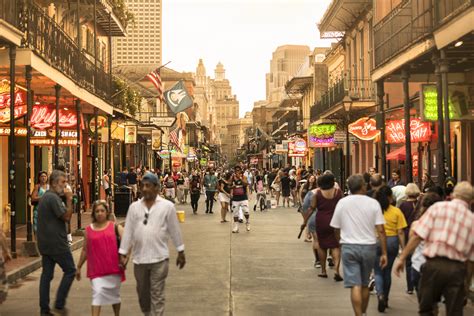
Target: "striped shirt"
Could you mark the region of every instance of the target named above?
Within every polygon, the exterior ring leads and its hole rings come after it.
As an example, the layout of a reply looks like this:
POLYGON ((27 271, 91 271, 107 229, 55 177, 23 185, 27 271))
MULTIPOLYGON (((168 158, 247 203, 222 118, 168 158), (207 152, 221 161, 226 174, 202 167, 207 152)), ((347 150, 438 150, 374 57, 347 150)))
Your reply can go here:
POLYGON ((184 246, 176 214, 176 210, 173 203, 157 196, 156 201, 149 211, 142 198, 131 204, 128 211, 126 219, 124 233, 120 245, 119 254, 126 255, 132 247, 133 262, 136 264, 147 264, 160 262, 169 258, 168 241, 170 237, 178 252, 184 250, 184 246), (147 224, 145 226, 144 222, 147 212, 148 214, 147 224))
POLYGON ((439 202, 430 207, 420 219, 414 230, 417 235, 425 241, 425 247, 423 253, 427 258, 444 257, 454 260, 464 262, 468 260, 474 261, 474 215, 470 210, 467 203, 459 199, 455 199, 447 202, 439 202))

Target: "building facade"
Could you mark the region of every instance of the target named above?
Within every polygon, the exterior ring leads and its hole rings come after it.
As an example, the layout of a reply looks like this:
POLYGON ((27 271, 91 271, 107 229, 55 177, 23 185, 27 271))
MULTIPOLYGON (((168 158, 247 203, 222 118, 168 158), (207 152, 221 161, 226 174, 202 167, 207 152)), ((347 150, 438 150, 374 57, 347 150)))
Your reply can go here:
POLYGON ((114 40, 114 65, 151 64, 158 66, 162 64, 162 0, 125 0, 126 5, 134 16, 133 25, 127 29, 127 37, 123 38, 118 38, 114 40))

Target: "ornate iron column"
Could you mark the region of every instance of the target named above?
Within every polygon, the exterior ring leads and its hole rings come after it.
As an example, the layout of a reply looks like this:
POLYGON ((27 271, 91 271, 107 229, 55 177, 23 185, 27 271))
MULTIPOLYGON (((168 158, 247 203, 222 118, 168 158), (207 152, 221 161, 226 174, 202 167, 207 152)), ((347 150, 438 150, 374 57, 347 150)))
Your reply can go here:
POLYGON ((56 104, 55 112, 56 116, 55 127, 55 133, 54 154, 54 169, 58 168, 59 162, 59 138, 60 134, 59 123, 59 113, 60 93, 61 87, 58 83, 55 86, 55 106, 56 104))
POLYGON ((76 154, 77 158, 76 175, 76 187, 77 203, 76 207, 77 217, 77 229, 80 230, 81 228, 81 204, 83 199, 82 192, 82 188, 81 165, 81 119, 80 104, 80 99, 76 99, 75 101, 77 121, 76 130, 77 135, 76 154))
POLYGON ((451 142, 449 108, 449 102, 448 79, 449 63, 446 58, 446 54, 444 48, 440 52, 441 61, 440 59, 440 66, 439 64, 441 74, 444 106, 444 122, 445 150, 444 148, 445 156, 445 168, 447 176, 452 177, 451 149, 451 142))
POLYGON ((32 226, 31 215, 32 211, 31 202, 31 189, 32 185, 31 172, 31 146, 30 142, 31 138, 31 130, 30 117, 32 112, 33 98, 31 89, 32 71, 32 67, 29 65, 25 65, 25 74, 27 94, 27 109, 25 118, 27 131, 26 136, 26 166, 27 182, 26 191, 27 201, 26 205, 27 209, 27 241, 29 242, 33 240, 32 235, 32 226))
POLYGON ((380 131, 380 139, 381 167, 380 172, 385 179, 387 179, 386 151, 385 128, 385 116, 384 93, 385 95, 384 88, 384 80, 380 79, 377 83, 377 101, 379 108, 379 113, 378 120, 377 124, 380 131))
POLYGON ((437 144, 438 152, 437 158, 438 174, 438 184, 442 185, 444 183, 446 175, 445 164, 445 153, 444 138, 443 115, 443 97, 442 78, 440 68, 440 62, 439 55, 437 52, 433 57, 433 61, 435 65, 436 86, 437 94, 437 110, 438 116, 437 120, 438 130, 438 146, 437 144))

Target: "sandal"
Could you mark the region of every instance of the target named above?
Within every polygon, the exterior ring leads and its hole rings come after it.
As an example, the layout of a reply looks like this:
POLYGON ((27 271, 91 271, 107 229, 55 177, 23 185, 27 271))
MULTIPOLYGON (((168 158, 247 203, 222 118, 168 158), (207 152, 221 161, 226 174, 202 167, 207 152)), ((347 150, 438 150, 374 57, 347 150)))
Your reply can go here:
POLYGON ((221 223, 225 223, 229 221, 226 220, 221 220, 221 223))
POLYGON ((339 282, 343 281, 343 279, 339 274, 335 274, 334 276, 334 280, 337 282, 339 282))
POLYGON ((323 278, 328 278, 327 272, 326 274, 320 273, 322 274, 318 274, 318 277, 323 278))

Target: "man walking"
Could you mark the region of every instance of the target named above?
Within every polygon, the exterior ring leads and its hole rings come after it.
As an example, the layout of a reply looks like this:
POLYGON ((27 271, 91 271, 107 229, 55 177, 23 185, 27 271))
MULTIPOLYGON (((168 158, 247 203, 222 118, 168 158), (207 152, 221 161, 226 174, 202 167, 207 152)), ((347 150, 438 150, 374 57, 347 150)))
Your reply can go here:
POLYGON ((399 276, 404 267, 406 258, 424 240, 424 249, 423 254, 427 260, 423 266, 419 286, 419 315, 433 315, 433 308, 443 295, 445 299, 446 315, 463 315, 463 307, 466 296, 464 283, 467 271, 466 265, 474 263, 474 215, 469 208, 474 199, 474 189, 469 182, 464 181, 456 185, 453 192, 453 200, 435 203, 424 214, 413 229, 414 234, 403 251, 395 268, 395 274, 399 276))
POLYGON ((383 215, 380 205, 376 200, 366 196, 366 184, 362 175, 357 174, 349 177, 348 182, 349 189, 352 194, 340 200, 337 205, 332 219, 330 225, 336 229, 336 234, 342 246, 342 255, 344 278, 344 284, 346 288, 351 288, 351 299, 354 312, 357 316, 365 315, 368 306, 369 298, 369 276, 374 267, 376 255, 376 249, 377 237, 375 233, 375 228, 377 230, 382 251, 380 259, 380 265, 383 269, 387 264, 387 250, 384 226, 385 221, 383 215))
POLYGON ((131 248, 134 266, 134 273, 137 284, 137 290, 141 311, 147 316, 163 315, 165 304, 165 281, 168 274, 169 258, 168 239, 171 238, 178 252, 176 264, 181 270, 185 265, 184 246, 176 214, 176 210, 173 203, 159 196, 159 182, 157 176, 151 173, 147 173, 142 177, 141 190, 143 198, 131 204, 127 214, 124 232, 119 251, 122 265, 126 266, 128 259, 128 254, 131 248))
POLYGON ((249 191, 247 180, 243 174, 240 166, 236 166, 234 169, 235 173, 232 178, 232 189, 231 193, 232 199, 232 204, 231 208, 233 215, 234 222, 234 226, 232 232, 237 234, 239 231, 239 225, 240 221, 239 216, 240 209, 244 215, 246 219, 246 230, 250 232, 249 212, 248 199, 249 191))
POLYGON ((50 189, 41 197, 38 207, 38 218, 37 239, 39 252, 42 256, 42 272, 40 282, 40 301, 41 315, 52 315, 49 304, 50 302, 50 286, 56 263, 60 266, 64 273, 57 292, 55 307, 56 312, 60 314, 66 314, 65 306, 67 296, 75 276, 76 269, 72 255, 68 243, 67 236, 66 223, 70 220, 73 210, 73 205, 72 201, 73 195, 71 190, 66 187, 66 173, 55 169, 50 176, 50 189), (60 197, 64 194, 66 202, 64 203, 60 197))
POLYGON ((214 214, 213 213, 213 208, 214 200, 217 189, 217 185, 218 181, 217 177, 214 173, 214 171, 212 168, 209 170, 209 174, 206 174, 204 178, 204 184, 206 192, 206 213, 214 214))
POLYGON ((130 186, 132 193, 132 199, 135 201, 137 199, 138 187, 138 176, 133 167, 132 168, 131 166, 130 171, 127 175, 127 182, 128 186, 130 186))

